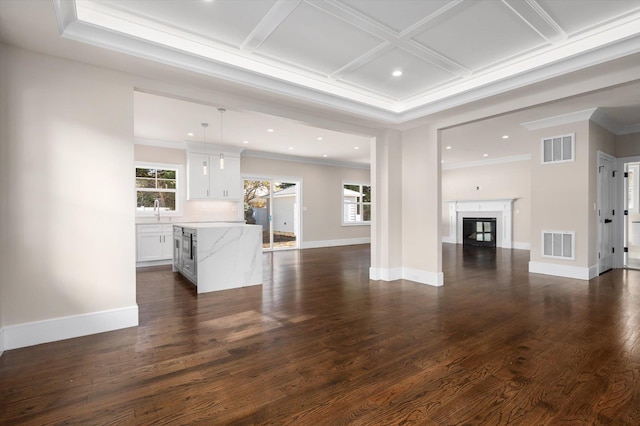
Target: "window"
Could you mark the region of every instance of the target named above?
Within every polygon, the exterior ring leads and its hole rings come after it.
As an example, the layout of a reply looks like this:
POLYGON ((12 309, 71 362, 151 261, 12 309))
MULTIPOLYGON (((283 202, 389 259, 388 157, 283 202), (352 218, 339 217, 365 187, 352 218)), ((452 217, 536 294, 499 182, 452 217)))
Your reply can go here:
POLYGON ((136 190, 136 214, 141 216, 158 214, 173 215, 180 213, 179 194, 181 170, 182 166, 163 164, 138 163, 135 168, 136 190))
POLYGON ((371 186, 359 184, 343 184, 343 225, 348 225, 369 224, 371 220, 371 186))

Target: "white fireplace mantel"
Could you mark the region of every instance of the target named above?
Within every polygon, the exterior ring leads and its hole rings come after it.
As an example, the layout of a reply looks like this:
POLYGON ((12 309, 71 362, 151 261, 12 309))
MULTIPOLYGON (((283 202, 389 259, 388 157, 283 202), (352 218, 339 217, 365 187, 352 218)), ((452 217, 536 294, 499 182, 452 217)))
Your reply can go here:
POLYGON ((477 200, 455 200, 449 201, 450 231, 450 240, 459 244, 462 243, 462 238, 461 233, 463 217, 496 217, 497 235, 496 242, 498 247, 509 248, 513 248, 512 227, 512 220, 513 202, 518 198, 509 198, 507 199, 477 200))

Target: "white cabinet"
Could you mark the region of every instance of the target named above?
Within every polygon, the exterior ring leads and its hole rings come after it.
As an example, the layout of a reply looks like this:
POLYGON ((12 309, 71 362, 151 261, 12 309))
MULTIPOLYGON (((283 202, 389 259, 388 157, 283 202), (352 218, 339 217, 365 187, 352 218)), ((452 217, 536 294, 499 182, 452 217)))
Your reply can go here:
POLYGON ((242 184, 240 168, 240 158, 226 155, 224 159, 224 169, 220 169, 219 164, 219 157, 216 157, 217 161, 212 163, 211 184, 211 194, 213 198, 222 199, 238 200, 243 198, 242 184))
POLYGON ((188 193, 187 197, 191 200, 196 199, 208 199, 210 191, 210 176, 211 166, 208 155, 196 153, 189 153, 188 158, 188 193), (206 163, 207 171, 205 176, 203 172, 203 163, 206 163))
POLYGON ((173 256, 173 229, 172 225, 158 224, 138 224, 136 231, 136 240, 137 242, 136 257, 137 262, 161 261, 166 260, 172 260, 173 256))
POLYGON ((240 157, 234 155, 224 154, 224 169, 220 169, 220 154, 208 154, 194 153, 190 152, 188 155, 188 200, 202 199, 231 200, 235 201, 241 200, 243 196, 242 189, 242 183, 240 169, 240 157), (203 163, 206 163, 207 173, 205 176, 203 169, 203 163))

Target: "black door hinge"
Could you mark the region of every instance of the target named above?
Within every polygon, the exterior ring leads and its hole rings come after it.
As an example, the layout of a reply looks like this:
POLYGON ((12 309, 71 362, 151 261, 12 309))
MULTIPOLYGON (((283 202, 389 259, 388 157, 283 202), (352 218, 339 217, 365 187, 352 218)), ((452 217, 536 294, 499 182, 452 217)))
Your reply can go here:
POLYGON ((624 215, 627 216, 628 216, 628 210, 624 210, 624 215))
POLYGON ((615 216, 615 210, 612 210, 612 215, 615 216))
POLYGON ((615 177, 616 175, 616 171, 612 171, 612 177, 616 178, 615 177))
POLYGON ((624 247, 623 251, 626 253, 628 253, 628 247, 624 247))
POLYGON ((624 178, 628 178, 628 172, 624 172, 624 178))
POLYGON ((612 253, 615 253, 615 249, 616 248, 612 247, 612 253))

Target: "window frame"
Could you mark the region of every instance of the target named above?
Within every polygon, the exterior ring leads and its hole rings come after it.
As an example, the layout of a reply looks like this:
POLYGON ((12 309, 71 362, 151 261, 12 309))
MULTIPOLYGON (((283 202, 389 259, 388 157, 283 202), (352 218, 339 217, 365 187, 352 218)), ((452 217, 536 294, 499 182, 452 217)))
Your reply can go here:
MULTIPOLYGON (((361 195, 363 192, 363 187, 369 187, 370 195, 372 191, 371 184, 368 182, 363 182, 343 181, 341 188, 341 222, 342 226, 371 226, 371 220, 362 220, 350 222, 345 222, 345 208, 347 204, 345 201, 344 192, 346 184, 347 185, 359 186, 361 195)), ((370 206, 370 215, 372 212, 372 208, 371 210, 372 202, 370 201, 366 202, 361 199, 355 203, 347 203, 350 204, 355 204, 359 207, 361 212, 365 211, 364 210, 364 206, 366 205, 370 206)), ((364 198, 363 196, 358 198, 364 198)))
POLYGON ((136 179, 135 170, 139 168, 147 169, 173 170, 176 174, 176 186, 175 190, 168 189, 148 188, 148 192, 175 192, 175 201, 176 205, 174 211, 161 210, 160 215, 162 217, 171 217, 182 216, 184 188, 184 166, 181 164, 168 163, 148 162, 136 161, 134 163, 134 194, 135 202, 134 206, 136 217, 152 217, 156 215, 154 209, 144 210, 137 209, 137 195, 138 191, 145 191, 145 188, 137 188, 135 180, 136 179))

